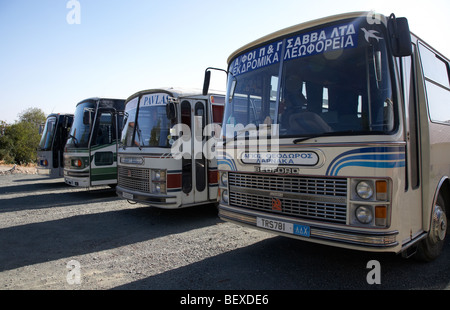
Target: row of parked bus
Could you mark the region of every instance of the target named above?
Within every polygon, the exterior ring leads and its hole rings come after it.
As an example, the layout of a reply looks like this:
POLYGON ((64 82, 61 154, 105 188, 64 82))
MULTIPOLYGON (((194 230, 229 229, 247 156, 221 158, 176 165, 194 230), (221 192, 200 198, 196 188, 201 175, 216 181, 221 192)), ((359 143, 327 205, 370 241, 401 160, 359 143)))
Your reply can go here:
POLYGON ((106 185, 115 187, 118 195, 131 201, 147 203, 154 206, 169 208, 177 208, 213 202, 217 202, 217 161, 214 154, 198 154, 197 158, 190 155, 194 148, 203 153, 204 145, 212 138, 207 129, 214 124, 221 126, 225 99, 224 94, 219 92, 205 95, 198 91, 175 89, 170 88, 145 90, 132 95, 128 99, 92 98, 81 101, 76 105, 75 114, 52 114, 48 116, 42 137, 38 154, 38 173, 54 177, 64 177, 65 182, 71 186, 88 187, 106 185), (177 146, 177 137, 182 134, 183 143, 177 146), (184 132, 174 130, 174 125, 179 125, 184 132), (173 154, 173 149, 178 149, 180 158, 173 154))
POLYGON ((173 208, 217 201, 220 219, 301 240, 365 251, 402 253, 406 257, 415 255, 425 260, 435 259, 444 248, 450 204, 450 93, 450 60, 411 32, 406 19, 365 12, 344 14, 307 22, 281 30, 250 43, 232 53, 228 60, 226 94, 207 94, 210 72, 206 70, 203 93, 187 93, 174 90, 155 90, 138 92, 126 100, 92 99, 79 103, 72 121, 70 116, 52 116, 46 131, 57 131, 61 123, 61 141, 67 133, 68 143, 54 142, 62 148, 49 153, 39 161, 57 167, 64 165, 64 176, 67 183, 74 186, 115 185, 119 196, 129 200, 145 202, 155 206, 173 208), (210 147, 209 140, 219 132, 209 125, 222 124, 217 145, 210 147))

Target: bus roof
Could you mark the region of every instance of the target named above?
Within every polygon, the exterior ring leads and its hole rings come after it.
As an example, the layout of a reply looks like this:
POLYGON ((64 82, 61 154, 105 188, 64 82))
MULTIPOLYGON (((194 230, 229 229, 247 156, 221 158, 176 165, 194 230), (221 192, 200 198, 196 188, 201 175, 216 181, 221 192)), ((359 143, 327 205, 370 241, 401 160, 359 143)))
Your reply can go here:
POLYGON ((111 98, 107 98, 91 97, 93 98, 88 98, 83 100, 78 103, 77 102, 77 106, 85 102, 99 103, 100 107, 113 107, 120 110, 124 110, 124 106, 125 100, 123 99, 111 98))
POLYGON ((268 41, 274 40, 279 37, 317 26, 327 23, 340 20, 367 16, 372 12, 354 12, 350 13, 347 13, 335 15, 314 20, 302 23, 289 27, 283 29, 262 37, 256 40, 245 45, 232 53, 228 58, 227 63, 229 64, 231 60, 241 53, 247 50, 258 46, 268 41))
POLYGON ((155 93, 160 92, 164 92, 170 94, 171 96, 176 98, 183 97, 199 96, 207 98, 207 96, 214 95, 225 95, 225 91, 211 91, 205 96, 202 95, 202 91, 201 89, 191 88, 177 88, 170 87, 166 88, 158 88, 143 90, 135 93, 127 98, 127 102, 134 98, 143 94, 155 93))
POLYGON ((47 118, 59 116, 72 116, 72 117, 74 116, 73 113, 52 113, 48 115, 47 118))

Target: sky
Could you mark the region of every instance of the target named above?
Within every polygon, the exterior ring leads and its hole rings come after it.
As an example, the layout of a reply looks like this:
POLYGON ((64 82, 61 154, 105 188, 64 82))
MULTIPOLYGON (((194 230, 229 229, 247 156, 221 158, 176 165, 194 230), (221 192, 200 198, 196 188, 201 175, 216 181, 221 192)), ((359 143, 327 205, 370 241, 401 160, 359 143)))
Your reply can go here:
MULTIPOLYGON (((409 1, 399 0, 309 0, 131 0, 0 0, 0 120, 11 124, 18 120, 20 113, 29 108, 40 108, 47 115, 51 113, 74 113, 76 104, 84 99, 94 97, 120 98, 124 99, 141 90, 164 87, 202 88, 205 68, 216 67, 226 69, 228 56, 242 46, 263 36, 287 27, 311 20, 337 14, 358 11, 373 11, 387 15, 394 12, 397 17, 407 17, 412 31, 450 59, 450 41, 447 33, 450 29, 450 0, 409 1), (79 3, 78 12, 72 3, 79 3)), ((225 90, 225 74, 218 71, 212 73, 211 88, 225 90)))

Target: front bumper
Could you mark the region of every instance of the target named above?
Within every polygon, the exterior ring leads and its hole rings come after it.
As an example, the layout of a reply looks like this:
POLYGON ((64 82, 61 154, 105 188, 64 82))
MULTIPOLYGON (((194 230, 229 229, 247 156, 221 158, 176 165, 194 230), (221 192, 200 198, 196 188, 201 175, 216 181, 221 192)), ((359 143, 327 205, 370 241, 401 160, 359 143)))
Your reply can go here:
POLYGON ((396 239, 399 231, 390 231, 358 230, 352 229, 345 227, 338 227, 316 223, 303 222, 286 216, 270 214, 262 212, 227 206, 221 204, 219 207, 219 217, 224 220, 243 225, 249 226, 267 231, 271 230, 263 228, 257 226, 257 218, 259 217, 296 225, 305 226, 309 227, 310 231, 309 237, 300 236, 292 234, 275 231, 274 232, 280 235, 312 242, 361 250, 385 251, 394 252, 398 252, 399 243, 396 239))
POLYGON ((144 193, 136 191, 132 191, 119 186, 116 187, 116 192, 119 197, 130 200, 158 206, 158 207, 162 207, 177 208, 178 206, 177 199, 176 201, 177 196, 173 195, 153 194, 144 193))

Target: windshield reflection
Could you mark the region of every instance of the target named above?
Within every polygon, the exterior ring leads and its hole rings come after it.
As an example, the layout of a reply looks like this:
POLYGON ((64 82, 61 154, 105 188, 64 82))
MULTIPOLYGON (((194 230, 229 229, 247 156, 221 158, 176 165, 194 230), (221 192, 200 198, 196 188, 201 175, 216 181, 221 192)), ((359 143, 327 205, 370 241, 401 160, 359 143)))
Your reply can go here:
POLYGON ((53 140, 55 133, 57 120, 56 117, 48 117, 41 138, 39 145, 40 150, 50 150, 52 146, 53 140))
MULTIPOLYGON (((299 33, 240 55, 230 62, 228 85, 228 98, 224 119, 223 130, 227 128, 226 124, 247 126, 252 124, 257 127, 261 124, 279 124, 279 137, 309 137, 321 135, 347 135, 388 134, 395 130, 395 112, 386 44, 383 25, 367 25, 363 19, 357 19, 322 28, 314 31, 299 33), (368 27, 376 37, 366 37, 368 27), (281 62, 281 51, 285 56, 281 62)), ((232 135, 223 132, 228 138, 232 135)))
POLYGON ((83 124, 83 116, 85 109, 92 111, 90 114, 91 120, 91 125, 95 114, 93 110, 95 107, 95 102, 84 102, 79 104, 78 104, 75 111, 73 124, 70 131, 69 135, 69 139, 67 141, 67 146, 82 147, 87 147, 89 142, 90 132, 90 124, 83 124))
MULTIPOLYGON (((121 142, 123 147, 170 147, 169 143, 171 122, 166 115, 166 107, 165 102, 149 105, 145 104, 142 97, 140 103, 138 96, 126 104, 125 113, 125 119, 121 142)), ((146 98, 146 103, 150 101, 146 98)))

